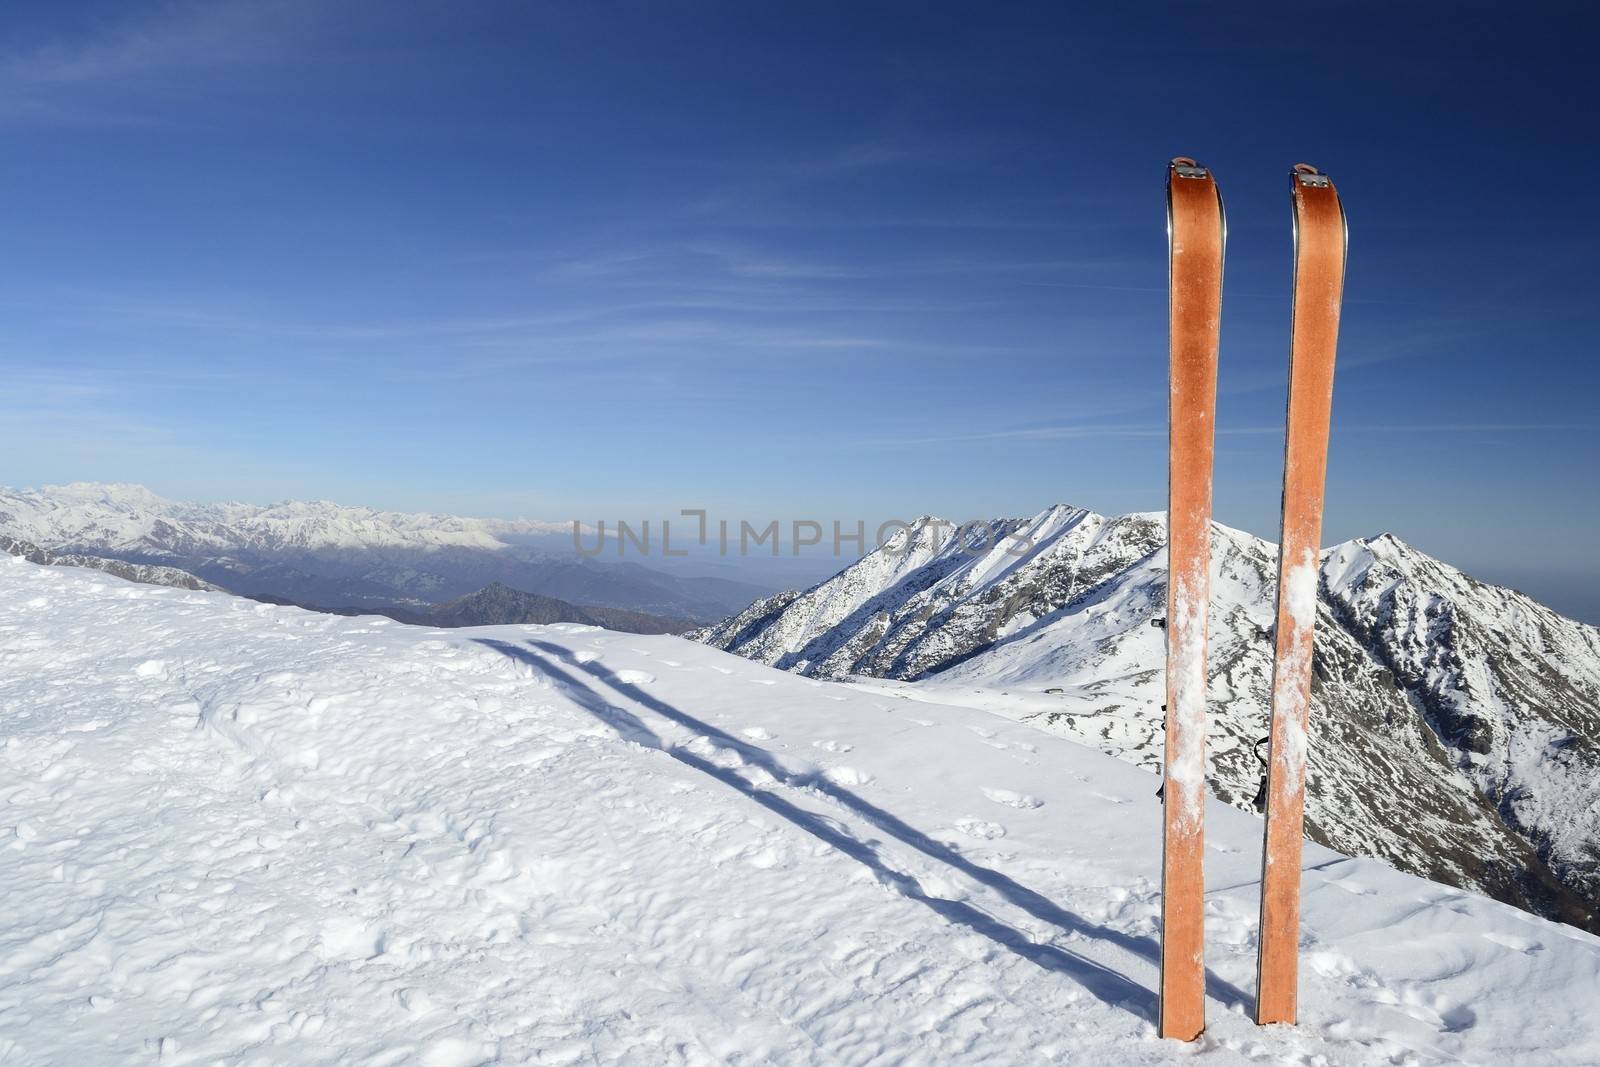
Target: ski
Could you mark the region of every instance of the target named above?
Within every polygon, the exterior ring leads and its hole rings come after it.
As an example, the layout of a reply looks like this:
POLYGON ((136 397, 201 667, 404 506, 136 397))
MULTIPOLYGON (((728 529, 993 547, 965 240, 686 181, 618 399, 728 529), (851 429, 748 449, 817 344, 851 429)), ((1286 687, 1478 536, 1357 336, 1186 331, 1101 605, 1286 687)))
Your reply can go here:
POLYGON ((1346 221, 1336 189, 1328 177, 1307 164, 1297 164, 1291 172, 1295 260, 1269 756, 1258 970, 1257 1023, 1295 1023, 1297 1008, 1299 916, 1304 799, 1322 515, 1334 369, 1347 246, 1346 221))
POLYGON ((1163 804, 1162 924, 1159 1008, 1160 1035, 1190 1041, 1204 1030, 1203 853, 1206 648, 1215 399, 1226 222, 1218 188, 1210 171, 1181 156, 1169 166, 1168 185, 1170 375, 1169 379, 1169 477, 1168 532, 1169 571, 1166 624, 1167 680, 1163 804))

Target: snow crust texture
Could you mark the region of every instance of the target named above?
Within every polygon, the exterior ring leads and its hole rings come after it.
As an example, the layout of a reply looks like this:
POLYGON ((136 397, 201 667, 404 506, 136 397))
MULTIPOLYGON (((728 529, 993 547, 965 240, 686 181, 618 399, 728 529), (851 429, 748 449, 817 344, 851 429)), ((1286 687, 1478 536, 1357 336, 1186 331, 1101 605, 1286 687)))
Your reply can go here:
POLYGON ((1312 847, 1307 856, 1302 1027, 1259 1029, 1248 1022, 1261 824, 1216 802, 1208 814, 1209 1030, 1196 1048, 1153 1037, 1160 821, 1152 774, 1067 740, 979 712, 793 676, 683 640, 565 626, 436 631, 301 611, 0 558, 0 1061, 9 1064, 733 1064, 1156 1063, 1269 1064, 1596 1063, 1600 1032, 1590 1001, 1600 973, 1600 939, 1485 899, 1312 847))
MULTIPOLYGON (((1294 569, 1285 605, 1295 619, 1316 624, 1307 748, 1307 831, 1312 839, 1344 852, 1381 858, 1409 872, 1483 893, 1600 932, 1600 630, 1560 616, 1520 593, 1483 584, 1387 535, 1344 543, 1294 569)), ((803 675, 870 683, 911 698, 973 705, 1067 736, 1154 771, 1162 765, 1165 632, 1156 626, 1166 605, 1165 522, 1161 513, 1110 517, 1059 505, 1027 520, 995 520, 989 541, 1024 533, 1035 547, 1020 559, 1001 544, 985 554, 946 539, 894 560, 871 555, 810 590, 778 594, 697 635, 711 645, 803 675)), ((1215 523, 1212 530, 1206 777, 1216 797, 1252 810, 1262 777, 1271 695, 1277 547, 1215 523)))

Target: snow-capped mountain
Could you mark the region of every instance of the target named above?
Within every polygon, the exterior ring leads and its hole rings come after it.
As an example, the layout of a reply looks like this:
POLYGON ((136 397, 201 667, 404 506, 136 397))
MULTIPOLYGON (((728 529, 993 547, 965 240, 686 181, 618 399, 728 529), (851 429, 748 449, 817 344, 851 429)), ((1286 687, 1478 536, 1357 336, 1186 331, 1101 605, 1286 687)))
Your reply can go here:
POLYGON ((321 501, 255 505, 238 503, 198 504, 168 500, 137 484, 74 483, 37 489, 0 489, 0 528, 42 546, 68 545, 111 552, 184 556, 243 551, 271 553, 409 548, 423 550, 452 547, 493 550, 509 548, 508 536, 571 535, 571 524, 539 521, 478 519, 436 514, 388 512, 321 501))
POLYGON ((233 592, 270 597, 332 609, 416 608, 465 596, 496 582, 570 602, 708 622, 740 608, 768 590, 725 578, 671 575, 636 563, 578 557, 572 549, 572 524, 543 521, 482 519, 439 514, 390 512, 325 502, 195 504, 165 499, 138 485, 77 483, 33 489, 0 489, 0 531, 58 553, 76 553, 184 569, 233 592))
MULTIPOLYGON (((1340 544, 1325 553, 1321 566, 1307 821, 1311 838, 1347 853, 1376 856, 1412 873, 1474 889, 1593 930, 1600 925, 1600 630, 1558 615, 1519 593, 1481 583, 1387 535, 1340 544)), ((953 539, 949 525, 927 522, 810 590, 773 595, 697 636, 713 645, 793 672, 825 678, 870 678, 908 698, 973 704, 1072 737, 1146 768, 1160 768, 1164 691, 1165 528, 1160 513, 1108 517, 1060 505, 1028 520, 995 520, 953 539)), ((1255 743, 1267 733, 1276 560, 1275 545, 1217 524, 1213 533, 1208 776, 1216 796, 1240 808, 1253 808, 1263 772, 1255 743)))
POLYGON ((1159 955, 1160 822, 1152 775, 1088 748, 970 708, 922 703, 785 674, 676 637, 623 635, 578 625, 433 631, 149 585, 0 557, 0 945, 0 1060, 9 1066, 134 1063, 571 1064, 1195 1064, 1594 1064, 1600 1055, 1593 991, 1600 978, 1600 938, 1313 845, 1307 849, 1299 1026, 1252 1024, 1261 823, 1215 802, 1208 811, 1207 1033, 1199 1046, 1159 1040, 1153 1022, 1159 955))

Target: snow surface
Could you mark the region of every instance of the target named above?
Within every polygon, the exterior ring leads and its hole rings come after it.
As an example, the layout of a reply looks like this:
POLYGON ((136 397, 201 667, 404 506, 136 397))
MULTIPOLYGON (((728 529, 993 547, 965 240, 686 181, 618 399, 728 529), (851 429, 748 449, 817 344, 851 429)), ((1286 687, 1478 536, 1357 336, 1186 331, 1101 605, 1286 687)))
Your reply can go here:
POLYGON ((1600 1063, 1599 939, 1482 898, 1308 847, 1300 1028, 1257 1028, 1249 1020, 1262 824, 1215 801, 1208 816, 1208 1032, 1192 1047, 1154 1037, 1160 822, 1153 775, 1082 746, 988 714, 798 677, 689 642, 567 626, 430 631, 130 582, 8 557, 0 563, 0 1061, 9 1064, 191 1063, 274 1064, 682 1063, 1497 1064, 1600 1063))

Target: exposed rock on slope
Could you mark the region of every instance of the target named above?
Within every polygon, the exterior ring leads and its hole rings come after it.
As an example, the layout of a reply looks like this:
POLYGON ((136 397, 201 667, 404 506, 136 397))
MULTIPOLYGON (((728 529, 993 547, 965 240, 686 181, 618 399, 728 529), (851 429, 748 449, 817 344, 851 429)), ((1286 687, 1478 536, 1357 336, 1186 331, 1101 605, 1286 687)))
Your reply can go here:
POLYGON ((60 554, 49 552, 27 541, 0 533, 0 551, 43 565, 68 566, 98 570, 135 582, 195 590, 222 591, 220 587, 177 568, 158 565, 137 564, 81 554, 60 554))

